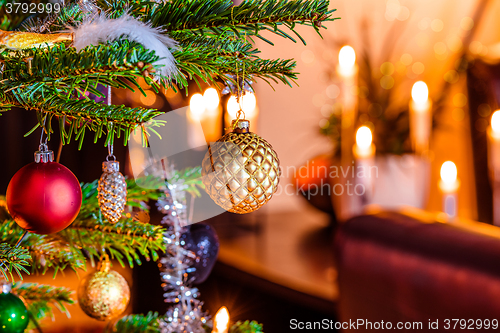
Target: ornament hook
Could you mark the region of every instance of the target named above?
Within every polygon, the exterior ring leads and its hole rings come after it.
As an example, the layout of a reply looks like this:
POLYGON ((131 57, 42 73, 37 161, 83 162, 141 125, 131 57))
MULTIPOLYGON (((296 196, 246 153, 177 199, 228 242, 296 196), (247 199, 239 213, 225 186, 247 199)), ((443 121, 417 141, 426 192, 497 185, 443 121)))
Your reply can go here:
POLYGON ((53 162, 54 160, 54 155, 53 151, 49 150, 48 147, 48 135, 43 141, 43 135, 45 132, 45 127, 46 119, 48 118, 45 117, 42 129, 40 140, 39 150, 34 153, 34 158, 36 163, 40 163, 40 162, 44 163, 53 162))
POLYGON ((106 161, 110 161, 111 158, 113 163, 114 162, 116 161, 116 158, 114 154, 114 149, 112 144, 108 144, 108 156, 106 157, 106 161))
MULTIPOLYGON (((106 157, 106 161, 110 161, 111 158, 114 163, 116 161, 116 157, 114 155, 114 148, 113 143, 109 142, 108 145, 108 156, 106 157)), ((108 90, 107 103, 109 107, 112 104, 111 95, 112 92, 111 87, 112 86, 108 85, 108 90)), ((110 128, 112 132, 113 130, 113 124, 111 121, 111 125, 110 128)))

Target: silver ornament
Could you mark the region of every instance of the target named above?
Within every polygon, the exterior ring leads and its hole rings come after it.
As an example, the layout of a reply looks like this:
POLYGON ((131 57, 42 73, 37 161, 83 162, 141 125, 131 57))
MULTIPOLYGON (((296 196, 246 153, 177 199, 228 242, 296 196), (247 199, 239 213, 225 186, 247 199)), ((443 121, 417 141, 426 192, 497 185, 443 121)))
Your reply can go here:
POLYGON ((127 187, 125 177, 119 172, 119 162, 115 161, 105 161, 103 164, 103 173, 99 181, 98 190, 98 200, 101 211, 103 215, 109 222, 114 223, 119 221, 125 208, 127 193, 127 187))
POLYGON ((225 95, 230 93, 234 95, 241 95, 247 92, 250 93, 254 93, 252 86, 253 83, 251 79, 251 76, 247 76, 246 78, 235 75, 228 74, 224 80, 226 84, 224 88, 221 93, 225 95))

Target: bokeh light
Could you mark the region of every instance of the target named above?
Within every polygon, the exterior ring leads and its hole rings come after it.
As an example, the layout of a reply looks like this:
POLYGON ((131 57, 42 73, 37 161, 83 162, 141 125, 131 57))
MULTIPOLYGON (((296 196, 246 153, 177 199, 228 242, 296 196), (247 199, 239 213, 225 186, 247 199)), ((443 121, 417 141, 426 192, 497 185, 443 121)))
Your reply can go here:
POLYGON ((454 184, 457 179, 457 173, 458 175, 456 164, 451 161, 447 161, 443 163, 443 164, 440 171, 441 180, 446 184, 450 185, 454 184))
POLYGON ((356 137, 356 145, 362 149, 366 149, 370 147, 373 139, 371 130, 366 126, 362 126, 357 130, 356 137))
POLYGON ((342 47, 339 53, 339 63, 340 67, 346 70, 347 70, 351 69, 354 65, 356 60, 356 54, 354 50, 351 46, 346 45, 342 47))
POLYGON ((204 105, 207 109, 212 110, 216 109, 219 106, 220 102, 220 98, 218 92, 215 88, 209 88, 204 92, 203 97, 203 99, 204 105))
POLYGON ((411 93, 413 101, 418 104, 422 104, 427 103, 428 99, 429 93, 428 87, 426 83, 422 81, 416 81, 413 86, 411 93))
POLYGON ((205 105, 205 101, 203 97, 200 93, 196 93, 191 97, 190 102, 190 111, 192 115, 196 117, 200 117, 205 111, 206 107, 205 105))

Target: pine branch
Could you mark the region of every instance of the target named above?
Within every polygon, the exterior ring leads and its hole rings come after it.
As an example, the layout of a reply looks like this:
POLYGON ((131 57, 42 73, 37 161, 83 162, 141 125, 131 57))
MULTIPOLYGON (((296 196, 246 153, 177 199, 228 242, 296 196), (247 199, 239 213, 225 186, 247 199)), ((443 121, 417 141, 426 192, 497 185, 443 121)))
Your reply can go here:
POLYGON ((230 327, 229 332, 230 333, 263 333, 263 325, 255 321, 251 321, 251 322, 247 320, 247 321, 243 322, 239 321, 237 323, 230 327))
POLYGON ((219 78, 226 79, 227 74, 237 75, 241 77, 244 75, 262 79, 268 83, 272 82, 276 83, 281 82, 290 86, 297 78, 297 73, 293 71, 296 65, 295 61, 291 60, 269 60, 252 57, 242 57, 241 59, 233 56, 221 55, 218 50, 210 47, 189 45, 173 53, 177 60, 179 69, 185 74, 185 78, 179 78, 178 83, 180 87, 187 86, 187 78, 196 80, 198 83, 198 78, 206 82, 214 82, 214 79, 219 78))
POLYGON ((158 313, 155 313, 150 312, 146 315, 132 315, 126 316, 120 319, 115 325, 112 330, 108 330, 108 332, 131 333, 161 333, 159 322, 160 317, 158 313))
POLYGON ((134 262, 141 265, 140 255, 144 256, 147 260, 157 260, 159 256, 159 252, 163 251, 162 229, 161 227, 134 221, 131 219, 123 219, 115 224, 104 222, 95 221, 89 219, 76 221, 69 227, 58 234, 74 247, 83 251, 92 259, 100 259, 105 248, 112 259, 117 259, 123 267, 125 264, 125 258, 130 267, 134 267, 134 262))
MULTIPOLYGON (((86 260, 81 251, 77 251, 70 246, 59 237, 58 234, 50 235, 43 235, 28 233, 21 243, 20 249, 28 252, 30 257, 29 263, 31 267, 31 272, 45 274, 50 269, 54 269, 54 276, 60 271, 70 268, 76 271, 78 269, 85 269, 85 264, 86 260)), ((2 215, 7 215, 6 219, 0 225, 0 239, 10 244, 15 244, 24 232, 12 219, 5 210, 2 215)), ((2 202, 5 202, 3 197, 2 202)))
POLYGON ((47 285, 42 285, 31 283, 18 283, 13 284, 12 291, 19 296, 26 300, 28 306, 28 310, 32 313, 37 320, 43 319, 45 316, 50 316, 53 320, 54 316, 53 307, 70 317, 70 314, 66 306, 74 303, 74 301, 71 297, 72 291, 63 287, 55 287, 47 285))
POLYGON ((127 88, 133 91, 135 87, 144 93, 136 79, 143 76, 147 83, 158 93, 160 86, 146 74, 154 72, 158 68, 150 65, 158 60, 158 56, 153 52, 136 43, 131 43, 124 39, 103 45, 90 46, 79 52, 71 47, 67 47, 63 44, 58 44, 46 49, 34 49, 13 52, 5 51, 0 55, 0 59, 5 66, 2 75, 1 86, 7 91, 32 85, 36 83, 40 85, 37 89, 52 89, 62 95, 70 95, 77 90, 81 93, 89 91, 97 95, 103 95, 95 89, 98 84, 110 85, 116 88, 127 88))
POLYGON ((149 136, 148 129, 155 127, 163 126, 164 122, 152 119, 162 113, 153 109, 135 108, 129 108, 122 105, 104 105, 88 99, 82 100, 64 98, 54 94, 46 96, 37 92, 35 86, 31 86, 30 91, 17 89, 0 96, 0 101, 4 103, 2 112, 13 106, 36 110, 39 121, 33 129, 25 135, 30 134, 39 127, 42 127, 47 116, 46 126, 49 136, 53 133, 52 120, 55 116, 60 123, 59 130, 65 143, 70 141, 74 135, 75 140, 79 141, 79 147, 82 146, 86 131, 94 131, 94 143, 105 134, 106 136, 105 144, 114 143, 115 138, 124 137, 124 144, 126 145, 131 133, 139 127, 145 137, 149 136), (70 130, 66 131, 63 125, 65 120, 70 130))
MULTIPOLYGON (((82 193, 83 197, 81 210, 75 222, 69 227, 58 234, 69 244, 76 249, 83 250, 91 260, 98 259, 103 255, 102 249, 106 249, 112 259, 117 259, 123 267, 125 259, 129 266, 133 268, 134 262, 141 265, 140 254, 148 260, 158 260, 159 252, 163 252, 163 231, 161 227, 135 221, 130 214, 126 214, 118 223, 112 224, 103 219, 98 208, 97 191, 98 181, 82 185, 82 193)), ((148 210, 141 202, 158 199, 160 193, 155 190, 140 188, 133 180, 127 180, 127 205, 139 207, 144 210, 148 210)))
POLYGON ((22 248, 15 248, 11 245, 7 243, 0 243, 0 271, 5 279, 8 280, 10 275, 10 280, 14 279, 12 272, 16 272, 19 277, 22 278, 21 272, 29 274, 28 270, 24 267, 29 265, 29 261, 31 257, 27 250, 22 248))
POLYGON ((182 48, 189 47, 189 48, 202 47, 218 54, 223 55, 236 57, 249 56, 256 56, 260 51, 254 47, 252 43, 242 38, 235 38, 233 34, 229 33, 218 35, 203 35, 190 31, 181 31, 176 33, 170 34, 170 36, 180 43, 182 48))
MULTIPOLYGON (((113 105, 109 106, 96 103, 85 96, 86 91, 101 96, 103 95, 96 89, 98 84, 110 85, 114 87, 134 90, 133 86, 144 92, 136 79, 145 76, 146 82, 158 93, 160 86, 146 74, 154 69, 152 65, 158 58, 154 53, 137 44, 130 44, 126 39, 105 45, 92 46, 78 52, 73 48, 68 48, 62 44, 44 50, 36 49, 25 52, 4 53, 0 56, 5 66, 0 86, 0 110, 5 111, 14 106, 42 111, 49 115, 48 124, 50 136, 52 118, 56 116, 68 122, 70 130, 66 132, 63 125, 59 127, 64 143, 70 142, 73 133, 81 146, 87 130, 94 131, 94 143, 105 132, 107 136, 106 143, 112 143, 115 138, 124 135, 126 144, 131 131, 140 126, 144 130, 143 124, 161 113, 157 111, 140 108, 131 108, 113 105), (71 96, 84 96, 83 100, 69 97, 71 96), (30 65, 27 59, 31 59, 30 65)), ((153 121, 147 126, 160 126, 161 122, 153 121)), ((39 116, 39 125, 44 125, 45 117, 39 116)), ((148 135, 146 130, 143 134, 148 135)))
POLYGON ((162 27, 172 34, 188 30, 202 34, 220 35, 232 31, 236 37, 249 36, 256 36, 272 44, 271 42, 261 36, 260 32, 266 30, 288 39, 296 41, 291 35, 281 29, 281 25, 287 28, 305 44, 305 42, 295 29, 296 24, 312 26, 318 33, 323 22, 335 20, 331 16, 334 10, 328 10, 329 0, 318 0, 314 1, 304 0, 269 0, 265 1, 257 0, 248 0, 236 7, 231 0, 172 0, 161 5, 141 3, 133 7, 133 14, 142 16, 143 20, 152 22, 153 26, 162 27))

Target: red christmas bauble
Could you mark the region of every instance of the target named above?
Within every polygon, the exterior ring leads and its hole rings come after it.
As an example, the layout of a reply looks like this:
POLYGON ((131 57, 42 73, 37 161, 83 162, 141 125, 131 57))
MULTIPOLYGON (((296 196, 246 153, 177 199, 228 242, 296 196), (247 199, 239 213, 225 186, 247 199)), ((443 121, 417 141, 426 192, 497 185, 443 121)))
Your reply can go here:
POLYGON ((49 234, 58 232, 64 229, 74 221, 78 214, 82 203, 82 194, 79 182, 75 175, 67 167, 55 162, 33 162, 20 169, 12 178, 7 189, 6 199, 9 212, 19 226, 27 231, 40 234, 49 234))

